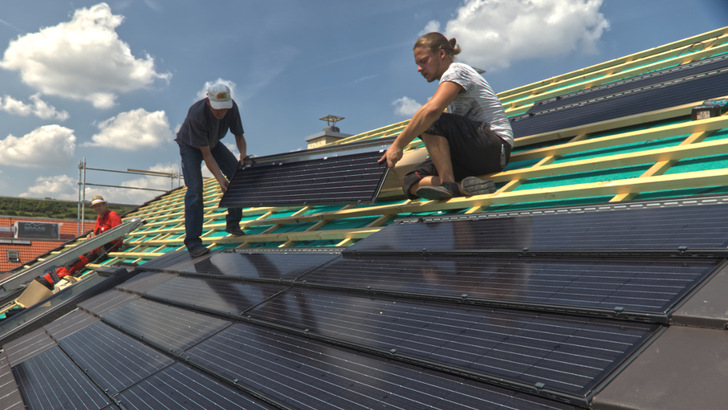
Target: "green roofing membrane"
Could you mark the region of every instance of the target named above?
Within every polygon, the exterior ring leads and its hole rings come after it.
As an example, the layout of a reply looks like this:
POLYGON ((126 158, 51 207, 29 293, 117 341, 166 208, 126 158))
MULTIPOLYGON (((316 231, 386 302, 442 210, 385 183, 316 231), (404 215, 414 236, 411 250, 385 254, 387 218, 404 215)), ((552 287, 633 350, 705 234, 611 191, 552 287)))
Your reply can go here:
POLYGON ((678 189, 662 191, 654 191, 642 193, 633 198, 638 201, 643 200, 647 200, 684 197, 700 196, 725 194, 728 193, 728 186, 713 186, 711 187, 703 187, 683 189, 678 189))
POLYGON ((711 170, 728 168, 728 154, 719 154, 715 155, 685 159, 678 162, 669 169, 667 170, 666 174, 678 174, 688 172, 711 170))
POLYGON ((520 191, 534 189, 541 189, 569 185, 589 183, 603 182, 641 177, 640 176, 650 168, 651 164, 644 165, 601 170, 572 174, 530 179, 519 186, 515 191, 520 191))
POLYGON ((571 161, 602 157, 629 153, 677 146, 689 136, 687 135, 680 135, 661 139, 655 139, 620 145, 585 151, 570 154, 566 154, 557 159, 554 163, 562 163, 571 161))

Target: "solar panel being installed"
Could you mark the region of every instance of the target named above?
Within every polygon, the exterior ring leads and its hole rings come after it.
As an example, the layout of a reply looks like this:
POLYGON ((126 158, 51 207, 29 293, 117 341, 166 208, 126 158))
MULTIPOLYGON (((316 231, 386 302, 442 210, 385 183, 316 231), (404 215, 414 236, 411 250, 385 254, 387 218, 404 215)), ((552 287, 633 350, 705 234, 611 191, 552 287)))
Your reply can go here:
POLYGON ((331 156, 323 158, 296 162, 262 164, 239 169, 233 177, 219 204, 222 208, 252 206, 273 206, 342 203, 370 203, 376 200, 389 168, 377 163, 382 154, 381 150, 347 155, 331 156))

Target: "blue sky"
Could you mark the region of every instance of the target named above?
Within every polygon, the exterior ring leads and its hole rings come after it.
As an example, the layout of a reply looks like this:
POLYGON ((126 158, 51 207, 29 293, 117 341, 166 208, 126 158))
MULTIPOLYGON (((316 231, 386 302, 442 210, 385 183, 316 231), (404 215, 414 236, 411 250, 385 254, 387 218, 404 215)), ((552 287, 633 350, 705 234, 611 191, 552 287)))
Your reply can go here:
MULTIPOLYGON (((459 60, 487 70, 485 76, 496 91, 503 91, 728 25, 728 3, 724 0, 501 0, 373 0, 365 1, 282 0, 260 1, 238 0, 199 1, 185 0, 33 1, 0 0, 0 195, 76 200, 79 162, 86 156, 87 167, 117 170, 136 169, 179 172, 179 153, 173 138, 190 105, 200 98, 206 84, 220 80, 230 84, 241 110, 249 154, 266 155, 305 148, 305 139, 327 125, 318 118, 330 114, 347 118, 337 124, 344 133, 356 134, 404 120, 435 91, 436 84, 428 84, 416 71, 410 47, 421 33, 437 30, 457 39, 463 50, 459 60)), ((87 183, 169 189, 171 181, 117 173, 87 172, 87 183)), ((89 186, 86 197, 102 193, 112 202, 139 204, 159 194, 151 192, 89 186)), ((235 140, 230 135, 224 141, 231 145, 235 140)))

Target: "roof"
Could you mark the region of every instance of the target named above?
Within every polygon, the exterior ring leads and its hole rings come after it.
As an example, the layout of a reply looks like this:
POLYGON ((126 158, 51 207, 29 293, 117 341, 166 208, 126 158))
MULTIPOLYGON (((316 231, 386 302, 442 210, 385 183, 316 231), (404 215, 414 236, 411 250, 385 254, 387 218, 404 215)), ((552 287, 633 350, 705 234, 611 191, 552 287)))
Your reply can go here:
MULTIPOLYGON (((205 182, 205 219, 203 241, 214 252, 193 261, 184 250, 184 187, 162 195, 123 217, 144 219, 147 223, 126 236, 128 247, 97 266, 84 279, 45 302, 19 331, 1 323, 0 399, 6 408, 40 407, 48 403, 83 403, 91 407, 352 408, 356 407, 449 408, 719 408, 728 357, 726 248, 728 244, 727 150, 728 119, 723 113, 728 75, 728 27, 498 94, 515 128, 516 144, 508 168, 489 177, 499 186, 494 194, 435 201, 404 199, 394 172, 383 178, 376 201, 245 207, 243 223, 245 237, 227 236, 220 192, 214 180, 205 182), (714 99, 702 113, 695 109, 714 99)), ((407 124, 403 121, 314 149, 259 158, 260 165, 287 164, 383 149, 407 124)), ((422 145, 413 141, 405 153, 410 159, 423 156, 422 145)))
MULTIPOLYGON (((0 272, 4 273, 20 267, 24 264, 33 262, 37 257, 45 254, 57 248, 70 240, 75 239, 79 232, 78 225, 78 221, 74 220, 27 217, 4 216, 0 216, 0 272), (18 238, 12 230, 13 226, 19 222, 27 222, 39 224, 50 223, 59 225, 57 239, 33 238, 22 237, 18 238), (19 262, 12 262, 7 256, 8 251, 18 251, 19 262)), ((89 228, 93 227, 93 222, 88 221, 83 225, 89 228)), ((85 232, 86 228, 80 231, 85 232)))

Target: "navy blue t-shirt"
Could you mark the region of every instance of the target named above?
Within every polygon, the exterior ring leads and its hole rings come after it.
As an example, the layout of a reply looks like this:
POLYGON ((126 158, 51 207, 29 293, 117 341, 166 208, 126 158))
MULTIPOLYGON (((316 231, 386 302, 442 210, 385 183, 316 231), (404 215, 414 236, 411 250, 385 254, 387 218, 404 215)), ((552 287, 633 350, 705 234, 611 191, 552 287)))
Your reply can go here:
POLYGON ((206 102, 206 98, 195 103, 191 106, 185 119, 177 134, 176 142, 194 147, 208 146, 213 149, 221 139, 227 134, 228 130, 234 135, 242 135, 244 131, 239 111, 237 104, 233 100, 233 105, 222 119, 215 118, 206 102))

